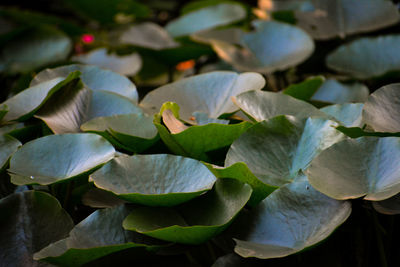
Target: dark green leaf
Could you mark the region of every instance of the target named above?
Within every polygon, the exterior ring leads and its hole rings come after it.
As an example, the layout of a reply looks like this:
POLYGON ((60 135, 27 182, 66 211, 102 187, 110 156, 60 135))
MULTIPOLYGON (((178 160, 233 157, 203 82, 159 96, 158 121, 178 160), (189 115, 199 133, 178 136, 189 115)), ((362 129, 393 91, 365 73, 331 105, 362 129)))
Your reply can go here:
POLYGON ((306 80, 300 83, 291 85, 283 91, 283 94, 289 95, 295 98, 306 101, 310 100, 311 98, 324 82, 325 80, 323 76, 316 76, 318 77, 313 77, 306 80))

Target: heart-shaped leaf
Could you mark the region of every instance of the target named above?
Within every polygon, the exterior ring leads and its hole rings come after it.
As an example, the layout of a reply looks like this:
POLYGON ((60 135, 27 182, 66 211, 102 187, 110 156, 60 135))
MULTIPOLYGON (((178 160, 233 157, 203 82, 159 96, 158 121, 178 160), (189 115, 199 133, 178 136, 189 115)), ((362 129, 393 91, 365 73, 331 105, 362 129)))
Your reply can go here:
POLYGON ((21 142, 14 138, 8 135, 0 135, 0 170, 2 170, 8 161, 8 160, 13 153, 17 151, 18 148, 22 145, 21 142))
POLYGON ((386 137, 382 138, 374 137, 361 137, 357 139, 344 140, 332 146, 324 151, 312 161, 307 173, 310 182, 314 188, 327 195, 336 199, 349 199, 363 197, 368 200, 383 200, 392 196, 400 192, 400 138, 396 137, 386 137))
POLYGON ((99 133, 107 139, 112 138, 109 140, 112 144, 114 140, 123 145, 123 148, 136 153, 142 152, 159 140, 157 129, 153 123, 153 119, 141 113, 142 114, 126 114, 95 118, 81 125, 81 130, 88 132, 94 132, 99 133))
POLYGON ((336 71, 345 73, 353 77, 360 79, 366 79, 381 76, 390 71, 400 70, 400 56, 397 52, 400 48, 400 35, 388 35, 374 38, 361 38, 348 44, 344 44, 332 52, 326 59, 326 63, 328 67, 336 71))
POLYGON ((10 168, 8 169, 13 183, 18 185, 29 184, 39 184, 46 185, 62 181, 85 173, 112 159, 115 152, 113 146, 100 136, 95 134, 65 134, 61 135, 51 135, 36 139, 25 144, 14 154, 10 161, 10 168))
POLYGON ((158 154, 156 155, 137 155, 130 157, 117 157, 105 165, 94 173, 90 175, 90 180, 94 181, 95 185, 100 188, 114 193, 122 198, 131 202, 152 206, 173 206, 187 201, 211 189, 216 180, 215 176, 200 162, 189 158, 165 154, 158 154))
POLYGON ((229 4, 224 3, 217 5, 203 8, 189 13, 182 16, 177 19, 173 20, 166 25, 166 30, 174 37, 188 35, 199 31, 233 23, 234 22, 245 18, 246 14, 246 10, 239 4, 229 4))
POLYGON ((156 89, 147 94, 140 104, 148 114, 153 114, 157 113, 165 102, 171 101, 179 104, 181 118, 188 122, 195 112, 207 113, 209 117, 216 118, 225 113, 233 113, 236 109, 230 98, 248 90, 259 90, 263 88, 265 84, 264 78, 259 73, 247 73, 239 74, 232 72, 225 72, 219 71, 199 75, 183 79, 156 89))
POLYGON ((334 200, 320 193, 311 187, 305 178, 283 186, 275 191, 256 207, 249 212, 243 214, 238 219, 240 231, 234 239, 236 243, 235 252, 244 257, 255 257, 264 259, 282 257, 298 252, 321 241, 327 237, 340 225, 347 219, 351 212, 351 204, 348 202, 334 200))
POLYGON ((125 229, 131 230, 163 240, 188 244, 199 244, 205 242, 225 229, 244 206, 249 199, 252 191, 250 186, 231 179, 219 179, 216 183, 215 190, 198 198, 175 209, 169 208, 161 208, 141 207, 134 209, 132 213, 124 220, 123 225, 125 229))
POLYGON ((0 254, 1 264, 5 266, 44 266, 33 259, 33 254, 49 244, 67 236, 73 225, 73 221, 65 210, 63 210, 57 199, 46 193, 37 191, 24 191, 26 192, 15 193, 0 200, 0 210, 2 214, 0 218, 0 230, 2 234, 0 236, 0 254))
POLYGON ((211 43, 216 53, 224 60, 232 64, 236 69, 244 71, 253 71, 265 73, 269 73, 280 70, 284 70, 300 63, 307 59, 312 53, 314 49, 314 44, 312 39, 301 29, 288 24, 272 21, 254 21, 253 24, 255 28, 254 32, 245 33, 241 35, 240 43, 243 48, 238 48, 236 44, 218 40, 211 40, 211 43))
POLYGON ((268 185, 279 186, 297 179, 308 166, 313 158, 326 148, 339 141, 345 136, 334 128, 339 125, 334 121, 318 118, 299 119, 291 116, 279 116, 268 120, 258 123, 249 129, 232 144, 227 154, 225 162, 225 166, 229 166, 237 162, 244 162, 256 177, 268 185))
POLYGON ((369 92, 368 88, 364 85, 359 83, 348 84, 344 84, 337 81, 333 79, 327 79, 323 84, 312 97, 311 100, 313 100, 331 103, 337 103, 339 104, 349 102, 364 102, 368 99, 369 92))
POLYGON ((342 125, 346 127, 360 127, 363 125, 362 118, 362 112, 364 105, 365 104, 357 103, 346 103, 344 104, 340 104, 327 106, 321 109, 320 110, 336 119, 342 125))
POLYGON ((376 131, 381 132, 400 132, 400 105, 399 101, 400 97, 400 83, 395 84, 391 84, 382 87, 377 90, 369 96, 364 106, 362 113, 363 121, 371 127, 376 131))
POLYGON ((97 210, 73 228, 68 237, 51 244, 35 254, 33 259, 42 260, 54 264, 64 266, 80 266, 84 264, 115 252, 130 248, 136 248, 139 252, 144 253, 157 250, 161 246, 148 238, 132 232, 126 231, 122 228, 122 222, 131 210, 123 205, 109 209, 97 210))
POLYGON ((86 54, 76 55, 71 59, 85 64, 95 65, 102 68, 111 70, 122 75, 126 75, 130 76, 134 75, 141 69, 142 65, 142 60, 138 53, 133 53, 129 55, 119 56, 115 54, 108 54, 106 48, 101 48, 90 51, 86 54))
POLYGON ((67 77, 69 73, 75 71, 79 71, 81 74, 81 78, 84 84, 88 87, 93 90, 101 90, 108 91, 122 95, 131 99, 136 103, 138 99, 138 94, 135 85, 127 78, 117 73, 107 70, 102 69, 96 66, 84 65, 74 64, 76 65, 71 65, 63 66, 52 69, 45 69, 35 76, 31 83, 31 86, 53 79, 57 77, 67 77))
POLYGON ((290 115, 295 116, 298 118, 305 118, 313 116, 327 117, 325 113, 322 112, 310 104, 306 102, 297 99, 288 95, 264 91, 249 91, 241 94, 233 98, 235 103, 239 108, 256 121, 268 120, 279 115, 290 115))

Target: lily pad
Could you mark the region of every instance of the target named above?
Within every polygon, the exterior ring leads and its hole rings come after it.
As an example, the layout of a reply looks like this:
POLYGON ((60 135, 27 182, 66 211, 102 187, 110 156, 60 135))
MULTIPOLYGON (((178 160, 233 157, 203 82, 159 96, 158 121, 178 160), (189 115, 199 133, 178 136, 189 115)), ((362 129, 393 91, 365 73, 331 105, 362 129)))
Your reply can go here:
POLYGON ((369 93, 369 89, 364 85, 360 83, 346 84, 341 83, 333 79, 327 79, 323 84, 312 97, 311 100, 321 101, 322 102, 335 103, 340 104, 348 102, 364 102, 367 100, 369 93))
POLYGON ((391 84, 384 86, 377 90, 369 96, 364 106, 362 114, 363 120, 368 126, 372 127, 375 131, 382 132, 400 132, 400 105, 399 101, 400 95, 400 83, 395 84, 391 84))
POLYGON ((303 171, 308 167, 312 159, 328 147, 344 138, 344 135, 334 128, 339 125, 334 121, 318 118, 299 119, 291 116, 278 116, 268 120, 258 123, 249 129, 232 144, 227 154, 225 162, 225 166, 230 166, 237 162, 244 162, 256 177, 266 184, 274 186, 280 186, 286 183, 292 182, 303 175, 303 171))
POLYGON ((36 28, 30 28, 23 31, 18 34, 3 46, 0 55, 0 73, 5 71, 11 73, 28 72, 40 67, 66 59, 72 48, 72 42, 68 36, 55 28, 48 26, 41 26, 36 28))
POLYGON ((127 78, 117 73, 107 70, 102 69, 96 66, 75 64, 71 65, 63 66, 51 69, 46 69, 37 74, 31 82, 31 86, 50 80, 56 77, 67 77, 69 73, 75 71, 79 71, 81 75, 82 82, 88 87, 93 90, 101 90, 108 91, 119 94, 131 99, 136 103, 138 99, 138 94, 135 85, 127 78))
POLYGON ((323 83, 324 85, 325 78, 322 76, 318 76, 316 77, 312 77, 300 83, 291 85, 282 92, 284 94, 289 95, 300 100, 306 101, 310 100, 312 96, 316 93, 321 86, 323 83))
POLYGON ((193 159, 177 156, 165 154, 159 154, 155 155, 135 155, 131 157, 117 157, 91 175, 90 180, 99 188, 112 192, 122 198, 131 202, 138 203, 150 206, 173 206, 187 201, 202 194, 212 188, 216 180, 215 176, 200 162, 193 159))
POLYGON ((323 40, 333 38, 339 36, 343 38, 347 35, 364 32, 372 31, 395 24, 400 20, 398 9, 395 4, 390 1, 374 0, 364 0, 361 2, 357 0, 338 0, 333 2, 330 0, 313 0, 311 4, 315 7, 309 11, 296 11, 295 16, 298 26, 306 30, 314 39, 323 40))
POLYGON ((8 160, 12 154, 16 152, 18 148, 22 145, 21 142, 14 138, 8 135, 0 135, 0 170, 2 170, 8 161, 8 160))
POLYGON ((178 104, 181 112, 180 115, 183 120, 189 121, 194 112, 200 112, 208 114, 209 117, 216 118, 225 113, 232 113, 237 109, 231 101, 231 97, 250 90, 259 90, 263 88, 265 84, 264 78, 259 73, 246 73, 238 74, 233 72, 223 71, 219 71, 198 75, 177 81, 158 88, 152 91, 144 97, 140 104, 148 114, 156 114, 164 103, 168 101, 172 101, 178 104))
POLYGON ((243 111, 250 116, 256 121, 268 120, 269 119, 279 115, 288 115, 295 116, 298 118, 305 118, 313 116, 327 117, 327 115, 310 104, 304 101, 302 101, 288 95, 264 91, 249 91, 241 94, 233 98, 234 103, 243 111))
POLYGON ((364 197, 364 199, 377 201, 386 199, 400 192, 400 138, 396 137, 361 137, 356 139, 344 140, 332 146, 324 151, 312 161, 307 173, 310 183, 319 191, 335 199, 350 199, 364 197))
MULTIPOLYGON (((154 126, 152 118, 141 113, 139 114, 125 114, 103 117, 97 117, 81 125, 81 130, 88 132, 94 132, 102 134, 107 139, 108 139, 106 133, 108 133, 110 137, 123 145, 123 147, 129 151, 137 153, 144 151, 160 139, 159 138, 157 128, 154 126)), ((112 144, 114 140, 109 140, 112 144)))
POLYGON ((328 67, 336 71, 344 73, 359 79, 366 79, 381 76, 390 71, 400 70, 400 56, 397 52, 400 48, 400 35, 389 35, 372 38, 361 38, 348 44, 342 45, 326 57, 326 63, 328 67))
POLYGON ((132 213, 124 220, 123 225, 125 229, 134 231, 163 240, 187 244, 201 244, 223 231, 230 223, 238 213, 242 209, 249 199, 252 191, 250 186, 231 179, 221 179, 216 182, 215 190, 179 207, 175 209, 169 208, 163 208, 141 207, 134 209, 132 213))
POLYGON ((243 214, 237 219, 243 223, 240 227, 240 231, 234 239, 236 243, 235 252, 244 257, 255 257, 263 259, 283 257, 300 251, 325 239, 340 225, 348 218, 351 212, 351 206, 350 202, 334 200, 318 192, 310 186, 306 179, 302 179, 283 186, 271 194, 259 205, 250 211, 243 214))
POLYGON ((372 202, 372 204, 375 210, 383 214, 390 215, 395 215, 400 214, 400 194, 397 194, 387 199, 380 201, 376 201, 372 202))
POLYGON ((129 55, 120 56, 115 54, 108 54, 106 48, 100 48, 88 52, 90 53, 73 56, 71 60, 86 64, 95 65, 102 68, 111 70, 112 71, 124 75, 132 76, 136 74, 140 70, 142 66, 142 59, 138 53, 133 53, 129 55))
POLYGON ((66 180, 82 174, 91 170, 105 163, 113 158, 115 151, 112 145, 99 135, 93 134, 65 134, 61 135, 51 135, 36 139, 25 144, 14 154, 10 161, 10 167, 8 170, 11 176, 11 181, 15 184, 19 185, 30 184, 37 184, 46 185, 66 180))
POLYGON ((54 78, 32 86, 26 89, 2 103, 2 107, 7 107, 8 111, 3 117, 3 121, 21 120, 25 120, 29 118, 56 92, 65 86, 67 86, 71 83, 76 83, 76 79, 80 76, 78 72, 73 72, 65 79, 61 77, 54 77, 54 78))
POLYGON ((342 125, 346 127, 359 127, 363 126, 362 117, 362 112, 364 105, 365 104, 357 103, 346 103, 344 104, 339 104, 327 106, 321 109, 320 110, 336 119, 342 125))
POLYGON ((246 16, 246 10, 239 4, 231 4, 223 3, 218 5, 207 7, 193 11, 182 16, 177 19, 173 20, 166 25, 166 30, 174 37, 182 36, 191 34, 199 31, 217 27, 229 24, 244 19, 246 16))
POLYGON ((218 40, 211 40, 213 48, 218 55, 224 60, 231 64, 237 69, 243 71, 254 71, 264 73, 271 73, 275 71, 282 70, 292 67, 306 60, 312 53, 314 49, 314 44, 312 39, 304 31, 297 27, 284 23, 272 21, 254 21, 253 24, 256 31, 243 34, 240 39, 241 49, 235 43, 230 43, 218 40))
POLYGON ((35 252, 40 250, 49 244, 67 236, 69 231, 73 228, 73 221, 65 210, 63 210, 57 199, 46 193, 37 191, 24 191, 26 192, 15 193, 0 200, 0 208, 2 215, 0 219, 0 230, 2 233, 0 237, 1 244, 0 251, 1 264, 5 266, 46 266, 34 260, 32 256, 35 252))
POLYGON ((34 259, 44 261, 61 266, 79 266, 112 253, 130 248, 136 248, 139 252, 144 253, 150 251, 154 251, 161 247, 160 243, 154 243, 148 238, 129 231, 124 231, 121 225, 123 220, 131 210, 123 205, 109 209, 97 210, 73 228, 68 237, 51 244, 40 251, 34 254, 34 259))

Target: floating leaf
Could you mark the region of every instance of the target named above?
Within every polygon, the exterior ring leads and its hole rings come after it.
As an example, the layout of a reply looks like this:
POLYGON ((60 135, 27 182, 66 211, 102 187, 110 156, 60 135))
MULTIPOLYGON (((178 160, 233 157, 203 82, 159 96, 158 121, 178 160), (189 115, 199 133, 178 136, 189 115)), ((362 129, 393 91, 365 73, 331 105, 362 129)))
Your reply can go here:
POLYGON ((214 175, 200 162, 189 158, 165 154, 158 154, 156 155, 137 155, 130 157, 117 157, 97 171, 90 175, 90 179, 94 182, 97 187, 114 193, 122 198, 131 202, 152 206, 173 206, 187 201, 211 189, 216 179, 214 175))
POLYGON ((340 104, 327 106, 321 109, 320 110, 336 119, 342 125, 346 127, 360 127, 363 125, 362 118, 362 112, 364 105, 365 104, 357 103, 346 103, 344 104, 340 104))
POLYGON ((43 25, 39 27, 27 29, 21 32, 15 36, 3 46, 0 55, 0 72, 8 72, 13 73, 24 72, 28 72, 40 67, 66 59, 72 47, 72 43, 68 36, 62 32, 52 27, 43 25))
POLYGON ((105 163, 113 158, 115 150, 105 139, 98 135, 94 134, 64 134, 62 135, 51 135, 36 139, 25 144, 17 151, 11 159, 9 171, 13 183, 18 185, 29 184, 40 184, 45 185, 58 182, 80 175, 93 169, 105 163))
POLYGON ((252 91, 243 93, 233 98, 236 105, 243 111, 257 121, 267 120, 279 115, 290 115, 295 116, 298 118, 305 118, 313 116, 327 117, 327 115, 308 103, 287 95, 272 92, 262 91, 252 91))
POLYGON ((312 77, 300 83, 291 85, 282 92, 284 94, 289 95, 295 98, 306 101, 310 100, 313 95, 314 95, 324 82, 325 80, 323 76, 318 76, 316 77, 312 77))
POLYGON ((181 118, 188 122, 195 112, 207 113, 209 117, 216 118, 225 113, 233 113, 236 109, 230 98, 248 90, 259 90, 263 88, 265 84, 264 78, 259 73, 247 73, 239 74, 232 72, 227 72, 218 71, 194 76, 177 81, 158 88, 147 94, 140 104, 149 114, 154 114, 158 112, 163 104, 168 101, 173 101, 179 105, 181 118))
POLYGON ((300 119, 290 116, 280 116, 258 123, 249 129, 232 144, 227 154, 225 162, 225 166, 229 166, 237 162, 244 162, 256 177, 266 184, 276 186, 280 186, 286 183, 296 180, 309 165, 312 159, 324 150, 344 137, 340 132, 334 128, 339 125, 335 122, 321 118, 316 118, 300 119))
POLYGON ((375 210, 383 214, 390 215, 395 215, 400 214, 400 194, 397 194, 387 199, 380 201, 376 201, 372 202, 372 204, 375 210))
POLYGON ((331 103, 336 103, 340 104, 348 102, 364 102, 368 99, 369 92, 368 88, 364 85, 359 83, 348 84, 344 84, 337 81, 333 79, 327 79, 323 84, 312 97, 311 100, 313 100, 331 103))
POLYGON ((219 179, 216 184, 215 190, 177 208, 178 209, 166 208, 138 207, 123 221, 123 228, 134 231, 163 240, 188 244, 199 244, 205 242, 225 229, 244 206, 249 199, 252 191, 250 186, 231 179, 219 179))
POLYGON ((233 22, 244 19, 246 15, 246 10, 239 4, 227 4, 223 3, 218 5, 203 8, 189 13, 182 16, 177 19, 173 20, 166 25, 166 30, 174 37, 188 35, 199 31, 233 23, 233 22))
POLYGON ((173 39, 165 29, 157 24, 150 22, 145 22, 130 27, 121 34, 119 42, 123 44, 128 44, 155 50, 158 50, 171 48, 175 48, 179 46, 173 39))
POLYGON ((282 257, 298 252, 321 241, 326 238, 340 225, 347 219, 351 212, 351 204, 348 202, 334 200, 320 193, 311 187, 305 178, 283 186, 275 191, 256 207, 239 217, 237 221, 242 221, 243 225, 240 226, 240 231, 234 240, 236 241, 235 252, 244 257, 255 257, 264 259, 282 257))
POLYGON ((121 115, 117 115, 105 117, 96 117, 80 126, 83 131, 99 133, 108 139, 107 134, 111 138, 110 142, 113 143, 114 140, 123 145, 124 149, 138 153, 143 151, 151 146, 159 140, 157 129, 153 123, 153 119, 143 114, 123 114, 121 115))
POLYGON ((371 127, 376 131, 381 132, 400 132, 400 104, 398 100, 400 97, 400 83, 395 84, 390 84, 386 86, 381 87, 369 96, 364 106, 362 114, 363 121, 371 127))
POLYGON ((81 72, 81 78, 83 83, 88 87, 93 90, 101 90, 108 91, 122 95, 131 99, 136 103, 138 98, 138 94, 135 85, 127 78, 121 75, 111 71, 102 69, 96 66, 84 65, 74 64, 76 65, 68 65, 55 68, 51 69, 45 69, 35 76, 31 83, 31 86, 53 79, 57 77, 67 77, 70 72, 77 71, 81 72))
POLYGON ((82 202, 84 205, 96 208, 111 208, 119 206, 123 204, 128 203, 127 202, 119 198, 114 194, 108 191, 97 188, 93 188, 88 191, 82 196, 82 202))
POLYGON ((44 266, 33 260, 33 254, 49 244, 67 236, 73 225, 73 221, 55 198, 46 193, 37 191, 26 191, 19 193, 15 193, 0 200, 0 208, 2 215, 0 219, 1 242, 0 249, 1 264, 5 266, 44 266))
POLYGON ((6 105, 8 112, 3 116, 3 121, 21 120, 25 120, 31 117, 53 94, 65 86, 67 86, 72 83, 76 83, 76 79, 80 76, 78 72, 73 72, 65 79, 61 77, 55 77, 41 83, 38 83, 24 90, 23 91, 2 103, 3 109, 6 105))
POLYGON ((0 135, 0 170, 2 170, 8 161, 8 160, 12 154, 16 152, 18 148, 22 145, 21 142, 14 138, 8 135, 0 135))
POLYGON ((361 137, 357 139, 344 140, 332 146, 324 151, 312 161, 307 173, 310 183, 319 191, 335 199, 350 199, 362 197, 368 200, 383 200, 392 196, 400 192, 400 138, 396 137, 361 137))
POLYGON ((339 0, 335 1, 327 0, 313 0, 312 4, 314 8, 308 11, 296 11, 295 16, 298 26, 306 30, 314 39, 329 39, 339 36, 343 38, 347 35, 356 33, 373 31, 382 28, 395 24, 400 20, 400 17, 396 5, 390 1, 374 0, 364 0, 360 2, 359 0, 339 0))
POLYGON ((142 62, 141 58, 138 53, 133 53, 129 55, 120 56, 115 54, 108 54, 106 48, 101 48, 90 51, 88 54, 77 55, 71 58, 73 61, 77 61, 81 63, 95 65, 102 68, 111 70, 122 75, 133 76, 140 70, 142 66, 142 62))
POLYGON ((232 64, 237 69, 243 71, 253 71, 265 73, 269 73, 280 70, 283 70, 301 63, 311 55, 314 49, 314 44, 311 38, 301 29, 288 24, 272 21, 254 21, 253 24, 255 28, 254 32, 245 33, 241 36, 240 43, 243 48, 238 48, 236 44, 226 42, 217 40, 211 40, 213 48, 222 59, 232 64))
POLYGON ((121 226, 124 218, 129 214, 130 210, 123 205, 110 209, 97 210, 73 228, 68 237, 51 244, 35 254, 33 259, 42 260, 54 264, 62 266, 80 266, 84 264, 115 252, 130 248, 136 248, 139 252, 144 253, 155 250, 161 247, 160 245, 152 245, 152 240, 132 232, 126 231, 121 226))
POLYGON ((328 67, 336 71, 345 73, 359 79, 366 79, 381 76, 390 71, 400 70, 400 56, 397 52, 400 48, 400 35, 390 35, 373 38, 361 38, 348 44, 342 45, 326 57, 326 63, 328 67))

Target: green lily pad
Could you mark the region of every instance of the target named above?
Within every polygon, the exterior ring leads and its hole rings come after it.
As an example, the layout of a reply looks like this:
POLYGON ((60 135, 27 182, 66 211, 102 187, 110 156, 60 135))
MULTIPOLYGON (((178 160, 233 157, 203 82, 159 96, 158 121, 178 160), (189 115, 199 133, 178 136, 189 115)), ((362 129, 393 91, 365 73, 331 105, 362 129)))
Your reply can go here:
POLYGON ((312 105, 304 101, 302 101, 288 95, 264 91, 251 91, 240 94, 232 99, 239 108, 256 121, 268 120, 269 119, 279 115, 288 115, 295 116, 298 118, 305 118, 313 116, 326 117, 328 116, 316 108, 312 105))
POLYGON ((212 188, 216 180, 215 176, 200 162, 196 160, 179 156, 164 154, 159 154, 155 155, 135 155, 131 157, 117 157, 105 165, 94 173, 90 175, 90 180, 99 188, 112 192, 122 198, 131 202, 138 203, 150 206, 173 206, 187 201, 202 194, 212 188))
POLYGON ((31 82, 31 86, 50 80, 56 77, 67 77, 69 73, 75 71, 79 71, 81 75, 82 82, 88 87, 93 90, 101 90, 108 91, 122 95, 132 100, 135 104, 138 99, 138 94, 135 85, 127 78, 117 73, 107 70, 102 69, 96 66, 75 64, 73 65, 68 65, 55 68, 51 69, 46 69, 37 74, 31 82))
POLYGON ((264 73, 271 73, 275 71, 282 70, 295 66, 307 59, 312 53, 314 49, 314 44, 312 39, 304 31, 297 27, 284 23, 272 21, 254 21, 253 25, 256 31, 247 33, 241 34, 240 44, 242 48, 237 47, 236 43, 230 43, 218 40, 211 40, 212 47, 219 56, 221 58, 231 64, 237 69, 243 71, 254 71, 264 73))
POLYGON ((166 123, 164 110, 169 109, 173 110, 175 114, 178 114, 180 108, 175 103, 167 102, 162 106, 160 114, 154 116, 154 123, 159 133, 161 138, 170 150, 176 154, 206 161, 211 161, 207 153, 208 152, 222 148, 227 147, 252 125, 250 122, 244 122, 230 125, 215 123, 211 123, 204 125, 196 125, 188 127, 184 125, 172 114, 172 119, 181 124, 178 128, 176 124, 174 129, 166 123), (161 123, 163 119, 164 125, 161 123))
POLYGON ((207 113, 209 117, 216 118, 225 113, 231 113, 237 110, 231 100, 231 97, 250 90, 259 90, 263 88, 265 84, 264 78, 259 73, 248 73, 238 74, 233 72, 223 71, 219 71, 198 75, 177 81, 158 88, 152 91, 144 97, 140 104, 148 114, 156 114, 164 103, 168 101, 173 101, 179 105, 181 118, 188 122, 195 112, 207 113))
POLYGON ((227 154, 225 162, 225 166, 230 166, 237 162, 244 162, 255 176, 263 182, 269 185, 278 186, 291 182, 302 176, 303 171, 308 167, 312 159, 328 147, 344 138, 344 135, 334 128, 339 125, 334 121, 318 118, 299 119, 291 116, 278 116, 268 120, 258 123, 249 129, 232 144, 227 154))
POLYGON ((395 84, 391 84, 382 87, 377 90, 369 96, 364 106, 362 113, 363 120, 368 126, 372 127, 375 131, 382 132, 400 132, 400 104, 398 100, 400 96, 400 83, 395 84))
POLYGON ((318 192, 310 186, 306 179, 303 179, 283 186, 274 192, 250 212, 242 214, 237 221, 243 223, 240 227, 240 231, 234 239, 236 243, 235 252, 243 257, 255 257, 263 259, 282 257, 298 252, 325 239, 340 225, 348 218, 351 212, 351 206, 350 202, 334 200, 318 192))
POLYGON ((390 71, 400 70, 400 56, 397 52, 400 48, 400 35, 389 35, 372 38, 361 38, 348 44, 342 45, 326 57, 326 63, 328 67, 336 71, 344 73, 359 79, 366 79, 381 76, 390 71))
POLYGON ((11 155, 15 153, 20 146, 22 145, 21 142, 14 138, 8 135, 0 135, 0 170, 2 170, 8 161, 11 155))
POLYGON ((88 52, 90 53, 73 56, 71 60, 86 64, 95 65, 102 68, 111 70, 112 71, 124 75, 132 76, 136 74, 140 70, 142 66, 142 59, 138 53, 133 53, 129 55, 119 56, 115 54, 108 54, 106 48, 100 48, 88 52))
POLYGON ((26 192, 15 193, 0 200, 0 210, 2 214, 0 218, 0 228, 1 234, 0 239, 1 243, 0 248, 0 252, 1 264, 5 266, 43 266, 32 257, 35 252, 45 247, 49 244, 67 236, 69 231, 73 228, 73 221, 65 210, 63 210, 57 199, 46 193, 37 191, 24 191, 26 192))
POLYGON ((122 222, 131 210, 123 205, 109 209, 98 210, 93 213, 74 227, 66 238, 53 243, 34 254, 34 259, 44 261, 61 266, 79 266, 112 253, 130 248, 134 248, 142 253, 150 251, 154 251, 161 247, 160 243, 155 243, 147 237, 139 235, 133 232, 125 231, 122 227, 122 222))
POLYGON ((108 140, 106 133, 108 133, 112 140, 109 140, 112 144, 114 139, 115 140, 123 145, 124 148, 132 152, 139 153, 145 150, 157 142, 159 139, 157 128, 154 126, 152 118, 141 113, 139 114, 126 114, 95 118, 81 125, 81 130, 88 132, 94 132, 102 134, 108 140))
POLYGON ((124 220, 123 225, 125 229, 134 231, 163 240, 187 244, 201 244, 223 231, 230 223, 238 213, 242 209, 249 199, 252 191, 250 186, 231 179, 221 179, 216 182, 215 190, 179 207, 175 209, 169 208, 163 208, 141 207, 134 209, 132 213, 124 220))
POLYGON ((6 105, 8 112, 3 116, 3 121, 21 120, 25 120, 31 117, 53 94, 62 88, 72 83, 76 83, 76 79, 80 76, 79 72, 73 72, 65 79, 61 77, 55 77, 41 83, 38 83, 26 89, 2 103, 3 109, 6 105))
POLYGON ((84 205, 96 208, 112 208, 127 203, 127 202, 119 198, 114 194, 108 191, 97 188, 93 188, 88 191, 82 196, 82 202, 84 205))
POLYGON ((244 19, 246 16, 246 10, 239 4, 229 3, 231 4, 223 3, 215 6, 202 8, 186 14, 182 16, 177 19, 173 20, 166 25, 166 29, 171 36, 175 37, 187 35, 203 30, 225 25, 244 19))
POLYGON ((11 176, 11 181, 15 184, 19 185, 30 184, 37 184, 46 185, 62 181, 80 175, 93 169, 105 163, 113 158, 115 151, 112 145, 99 135, 93 134, 65 134, 61 135, 51 135, 36 139, 25 144, 14 154, 10 161, 10 167, 8 170, 11 176))
POLYGON ((316 77, 312 77, 300 83, 291 85, 282 92, 284 94, 289 95, 300 100, 306 101, 310 100, 312 96, 316 93, 321 86, 323 83, 324 85, 325 78, 322 76, 318 76, 316 77))
POLYGON ((72 47, 72 43, 70 39, 67 35, 53 27, 43 25, 36 28, 29 28, 21 32, 15 36, 3 46, 0 55, 0 72, 4 72, 15 73, 22 72, 26 73, 40 67, 66 59, 70 52, 72 47))
POLYGON ((339 0, 333 2, 329 0, 313 0, 312 4, 314 8, 308 11, 295 11, 295 18, 297 21, 297 25, 307 31, 314 39, 323 40, 333 38, 338 36, 343 38, 347 35, 364 32, 372 31, 395 24, 400 20, 398 9, 395 4, 390 1, 372 0, 364 0, 361 2, 357 0, 339 0))
POLYGON ((327 79, 323 84, 312 97, 311 100, 319 101, 323 102, 334 103, 340 104, 348 102, 364 102, 367 100, 369 93, 369 89, 364 85, 360 83, 346 84, 341 83, 333 79, 327 79))
POLYGON ((400 192, 400 138, 396 137, 361 137, 356 139, 344 140, 332 146, 324 151, 312 161, 307 173, 310 183, 319 191, 335 199, 350 199, 364 197, 364 199, 377 201, 386 199, 400 192))
POLYGON ((327 106, 321 109, 320 110, 336 119, 342 125, 346 127, 360 127, 363 125, 362 118, 362 112, 364 105, 365 104, 357 103, 346 103, 344 104, 339 104, 327 106))

